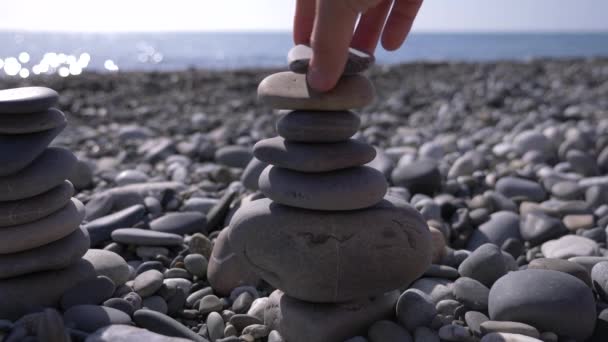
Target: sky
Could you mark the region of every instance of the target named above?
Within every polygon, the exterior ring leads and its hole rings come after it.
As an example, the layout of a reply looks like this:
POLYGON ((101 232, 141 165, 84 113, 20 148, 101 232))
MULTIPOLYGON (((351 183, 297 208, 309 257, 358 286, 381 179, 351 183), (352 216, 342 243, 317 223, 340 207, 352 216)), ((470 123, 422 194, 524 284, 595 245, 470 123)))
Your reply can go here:
MULTIPOLYGON (((67 31, 107 32, 112 31, 246 31, 291 30, 293 11, 295 0, 102 0, 0 0, 0 30, 67 31)), ((608 31, 608 0, 426 0, 414 25, 414 31, 460 32, 545 31, 608 31)))

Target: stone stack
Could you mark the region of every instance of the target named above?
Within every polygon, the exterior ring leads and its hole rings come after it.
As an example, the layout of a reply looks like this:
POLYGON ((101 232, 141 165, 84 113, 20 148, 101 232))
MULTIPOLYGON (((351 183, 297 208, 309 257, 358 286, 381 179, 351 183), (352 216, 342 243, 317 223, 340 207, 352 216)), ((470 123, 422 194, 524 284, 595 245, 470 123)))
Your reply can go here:
POLYGON ((299 46, 289 53, 290 72, 281 72, 268 77, 259 84, 258 99, 273 109, 288 110, 277 123, 278 137, 259 141, 254 148, 254 157, 270 165, 260 174, 259 188, 267 198, 256 200, 240 208, 231 221, 228 239, 235 253, 264 280, 277 289, 270 297, 265 314, 265 324, 279 331, 287 342, 314 341, 340 341, 365 332, 373 322, 392 316, 400 288, 406 287, 423 273, 431 263, 431 235, 421 215, 404 202, 387 195, 386 177, 380 172, 365 165, 374 159, 376 152, 372 146, 351 138, 359 128, 361 119, 349 109, 365 107, 374 100, 374 88, 370 81, 361 74, 372 62, 361 62, 361 54, 352 54, 346 68, 348 75, 343 75, 333 90, 319 94, 308 87, 305 72, 310 50, 299 46))
POLYGON ((84 205, 72 196, 74 192, 72 184, 67 179, 78 161, 70 151, 63 148, 48 147, 51 142, 67 125, 63 112, 53 108, 58 99, 58 94, 51 89, 40 87, 27 87, 0 91, 0 319, 14 319, 25 313, 56 304, 63 292, 81 280, 94 275, 93 267, 81 259, 89 247, 89 235, 79 227, 85 215, 84 205))

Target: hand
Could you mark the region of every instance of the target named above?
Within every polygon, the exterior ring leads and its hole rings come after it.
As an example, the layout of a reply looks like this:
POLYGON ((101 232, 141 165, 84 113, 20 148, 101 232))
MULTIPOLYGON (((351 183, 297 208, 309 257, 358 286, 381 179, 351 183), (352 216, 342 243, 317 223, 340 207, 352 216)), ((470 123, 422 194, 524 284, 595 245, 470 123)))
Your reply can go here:
POLYGON ((320 91, 328 91, 335 86, 344 68, 347 59, 349 46, 373 55, 381 36, 383 47, 387 50, 395 50, 401 46, 409 32, 423 0, 297 0, 294 22, 294 43, 310 45, 313 50, 313 56, 309 66, 308 83, 314 89, 320 91), (356 21, 361 13, 360 19, 355 31, 356 21))

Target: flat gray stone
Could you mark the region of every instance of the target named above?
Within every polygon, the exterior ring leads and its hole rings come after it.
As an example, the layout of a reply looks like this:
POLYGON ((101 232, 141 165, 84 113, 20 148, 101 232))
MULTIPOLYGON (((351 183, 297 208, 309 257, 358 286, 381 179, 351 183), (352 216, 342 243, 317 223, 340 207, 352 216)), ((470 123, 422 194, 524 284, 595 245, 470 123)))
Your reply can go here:
POLYGON ((234 252, 266 281, 276 288, 280 288, 291 297, 312 302, 339 302, 370 295, 382 293, 392 289, 405 287, 425 272, 431 261, 431 238, 429 230, 418 212, 404 204, 395 204, 385 200, 373 207, 349 212, 305 210, 278 204, 268 199, 260 199, 240 208, 232 220, 229 240, 234 252), (381 233, 369 227, 380 227, 381 233))
POLYGON ((91 238, 91 246, 96 246, 103 242, 111 239, 111 235, 114 230, 126 227, 130 227, 135 225, 143 219, 146 213, 145 207, 141 204, 137 204, 105 216, 97 218, 85 224, 84 227, 89 233, 91 238))
POLYGON ((68 204, 58 211, 38 221, 28 223, 19 225, 0 228, 3 243, 0 246, 0 254, 10 254, 24 251, 45 245, 58 240, 77 230, 85 215, 84 205, 74 197, 68 204))
POLYGON ((67 125, 67 122, 65 116, 59 109, 51 108, 47 110, 35 113, 25 113, 17 115, 0 115, 0 134, 24 134, 40 132, 67 125))
POLYGON ((98 329, 92 334, 88 336, 85 342, 133 342, 137 341, 156 342, 188 342, 192 340, 183 338, 171 337, 149 331, 149 330, 127 325, 118 324, 114 324, 98 329))
POLYGON ((474 279, 466 277, 461 277, 454 282, 453 287, 454 298, 462 303, 469 309, 485 312, 487 311, 488 303, 488 298, 490 290, 486 286, 474 279))
POLYGON ((67 326, 71 326, 75 329, 90 333, 100 328, 115 324, 121 324, 130 325, 132 322, 130 317, 125 313, 119 310, 107 307, 94 305, 78 305, 70 308, 64 312, 64 320, 67 326))
POLYGON ((528 324, 542 331, 550 331, 562 336, 567 336, 578 341, 584 341, 593 334, 596 318, 596 310, 593 292, 584 282, 566 273, 550 270, 531 269, 508 273, 497 281, 490 291, 489 300, 489 315, 492 320, 505 321, 514 321, 528 324))
POLYGON ((24 169, 38 157, 40 156, 56 136, 64 129, 66 124, 49 130, 34 133, 13 135, 0 134, 0 176, 5 176, 13 174, 24 169), (19 154, 14 152, 19 150, 19 154))
POLYGON ((267 106, 276 109, 307 110, 317 110, 326 111, 345 110, 364 107, 372 103, 374 99, 375 91, 372 83, 365 77, 360 75, 346 76, 342 77, 331 91, 321 93, 315 91, 308 87, 306 79, 306 75, 289 72, 280 72, 267 77, 258 85, 258 99, 267 106))
POLYGON ((281 116, 276 125, 277 133, 282 137, 289 141, 298 142, 318 143, 329 142, 338 142, 347 140, 357 132, 360 126, 360 120, 359 116, 352 112, 348 111, 291 111, 281 116))
POLYGON ((534 327, 524 323, 519 322, 501 321, 493 321, 489 320, 480 324, 481 332, 485 335, 491 333, 497 332, 502 333, 506 333, 519 334, 528 336, 539 339, 540 335, 539 331, 534 327))
POLYGON ((60 185, 68 178, 77 161, 76 157, 68 149, 51 147, 45 150, 39 157, 26 167, 15 174, 0 177, 0 201, 12 201, 24 199, 39 195, 60 185))
POLYGON ((22 87, 12 89, 0 90, 0 114, 16 114, 40 112, 54 106, 57 102, 59 96, 57 92, 49 88, 43 87, 22 87))
POLYGON ((541 202, 546 198, 546 193, 542 186, 536 182, 525 179, 514 177, 505 177, 498 180, 496 184, 496 191, 511 199, 519 199, 537 202, 541 202))
MULTIPOLYGON (((309 63, 313 55, 313 51, 311 47, 303 44, 298 44, 291 48, 288 54, 287 59, 290 70, 296 73, 306 74, 308 69, 309 63)), ((351 75, 363 72, 368 69, 374 64, 375 58, 374 56, 353 48, 349 48, 348 58, 342 75, 351 75)))
POLYGON ((0 202, 0 227, 4 227, 23 224, 33 222, 43 218, 59 210, 68 204, 74 192, 74 188, 70 182, 64 180, 64 182, 48 191, 36 196, 20 200, 0 202))
POLYGON ((231 145, 227 146, 224 146, 218 149, 215 153, 215 159, 219 165, 224 165, 230 167, 241 168, 245 168, 253 156, 252 154, 251 147, 248 146, 231 145))
POLYGON ((260 280, 258 275, 252 269, 248 268, 246 263, 240 260, 234 251, 228 238, 231 228, 230 226, 223 229, 218 236, 215 241, 207 270, 207 278, 211 286, 215 292, 221 295, 229 295, 234 288, 245 285, 250 285, 254 286, 258 284, 260 280))
POLYGON ((600 296, 604 301, 608 298, 608 262, 604 261, 597 264, 593 267, 591 273, 591 277, 593 281, 593 287, 600 296))
POLYGON ((8 278, 41 271, 59 270, 76 263, 87 251, 89 247, 89 238, 87 232, 82 229, 78 229, 65 237, 48 244, 32 249, 17 253, 0 255, 0 279, 8 278))
POLYGON ((413 194, 419 193, 431 196, 440 190, 442 180, 436 160, 426 159, 419 159, 404 165, 399 165, 392 170, 391 177, 393 184, 397 186, 402 186, 406 188, 413 194))
POLYGON ((184 338, 194 341, 201 342, 209 342, 208 340, 195 333, 174 319, 168 316, 155 311, 142 309, 135 312, 133 316, 134 323, 138 326, 163 335, 168 336, 184 338))
POLYGON ((399 296, 399 291, 393 291, 373 297, 354 302, 334 304, 325 304, 304 302, 289 297, 279 290, 275 290, 270 296, 264 315, 264 324, 270 328, 278 331, 285 341, 294 342, 329 342, 342 341, 357 335, 367 335, 367 330, 374 322, 393 317, 395 304, 399 296))
POLYGON ((96 277, 96 273, 93 264, 81 258, 77 263, 64 269, 33 273, 18 277, 7 279, 0 281, 0 319, 8 319, 13 321, 28 313, 38 311, 45 307, 53 307, 57 306, 61 297, 69 288, 82 281, 96 277))
POLYGON ((494 332, 483 336, 480 342, 538 342, 547 341, 520 334, 506 333, 498 332, 494 332))
POLYGON ((153 220, 149 224, 151 230, 159 232, 169 233, 182 235, 186 234, 203 233, 207 233, 207 220, 205 215, 199 212, 190 211, 190 212, 169 213, 153 220))
POLYGON ((373 160, 375 156, 375 150, 372 146, 358 140, 350 139, 342 142, 330 143, 304 143, 290 142, 281 137, 276 137, 262 140, 255 144, 254 149, 254 154, 256 158, 266 163, 279 167, 295 171, 306 172, 324 172, 338 170, 363 165, 373 160))
POLYGON ((130 273, 129 268, 125 260, 119 255, 113 252, 99 249, 89 249, 86 253, 83 258, 95 266, 95 270, 97 274, 106 276, 114 282, 116 286, 122 285, 128 281, 130 273))
POLYGON ((268 166, 263 172, 259 179, 260 190, 269 198, 278 203, 299 208, 334 211, 359 209, 372 206, 380 202, 386 193, 388 186, 384 175, 377 170, 364 166, 322 173, 310 174, 298 172, 272 166, 268 166))
POLYGON ((122 228, 113 231, 111 235, 113 241, 125 244, 140 245, 165 246, 181 246, 183 243, 183 237, 180 235, 169 233, 137 228, 122 228))

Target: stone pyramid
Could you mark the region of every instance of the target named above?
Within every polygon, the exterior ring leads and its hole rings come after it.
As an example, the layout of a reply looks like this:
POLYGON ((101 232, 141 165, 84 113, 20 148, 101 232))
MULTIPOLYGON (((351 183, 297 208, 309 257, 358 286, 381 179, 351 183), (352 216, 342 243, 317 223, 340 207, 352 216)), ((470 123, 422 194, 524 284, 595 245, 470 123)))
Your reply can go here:
POLYGON ((75 189, 67 179, 78 161, 68 149, 47 146, 67 125, 65 115, 54 107, 59 97, 54 90, 41 87, 25 87, 0 91, 0 319, 14 319, 26 313, 57 304, 63 292, 81 280, 95 275, 92 266, 81 259, 90 246, 88 232, 80 228, 85 212, 83 204, 72 196, 75 189))
POLYGON ((279 331, 287 342, 314 341, 341 341, 365 331, 375 321, 394 315, 394 308, 400 289, 406 287, 423 273, 431 263, 431 234, 421 215, 406 203, 387 195, 387 183, 383 173, 364 165, 374 159, 376 152, 371 145, 351 138, 360 127, 360 118, 349 110, 368 106, 374 99, 374 88, 370 80, 361 74, 373 61, 372 56, 352 52, 343 75, 335 88, 328 92, 318 93, 308 87, 305 74, 311 51, 308 47, 298 46, 289 53, 290 71, 270 75, 261 82, 258 89, 258 99, 273 109, 286 110, 277 123, 278 137, 259 141, 254 148, 254 157, 268 164, 259 178, 259 188, 267 198, 254 201, 240 208, 232 219, 228 238, 236 254, 263 279, 277 289, 270 297, 265 319, 266 326, 279 331))

